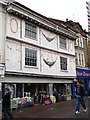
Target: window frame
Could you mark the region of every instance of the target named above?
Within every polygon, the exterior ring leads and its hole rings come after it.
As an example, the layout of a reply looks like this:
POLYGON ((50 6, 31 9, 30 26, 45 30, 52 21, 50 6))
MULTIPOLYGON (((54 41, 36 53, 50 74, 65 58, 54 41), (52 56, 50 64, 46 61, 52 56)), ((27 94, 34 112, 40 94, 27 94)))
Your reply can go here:
POLYGON ((27 21, 25 21, 25 37, 27 37, 32 38, 36 40, 37 38, 37 26, 34 24, 27 21), (34 36, 34 34, 35 34, 35 35, 34 36))
POLYGON ((82 66, 81 54, 79 52, 79 66, 82 66))
POLYGON ((78 64, 78 55, 79 54, 75 53, 75 62, 77 66, 78 64))
POLYGON ((63 57, 60 56, 60 69, 63 71, 67 71, 68 70, 67 67, 67 61, 68 63, 67 58, 63 57), (65 62, 66 62, 66 63, 65 64, 65 62), (65 65, 66 65, 66 66, 65 67, 65 65))
POLYGON ((84 55, 83 54, 81 55, 82 59, 82 66, 84 66, 84 55))
POLYGON ((32 67, 37 67, 37 50, 28 48, 25 48, 25 66, 32 67), (31 52, 31 53, 30 54, 30 52, 31 52), (32 60, 32 58, 33 58, 33 59, 32 60))
POLYGON ((65 37, 59 36, 59 47, 62 49, 67 49, 67 41, 65 37))

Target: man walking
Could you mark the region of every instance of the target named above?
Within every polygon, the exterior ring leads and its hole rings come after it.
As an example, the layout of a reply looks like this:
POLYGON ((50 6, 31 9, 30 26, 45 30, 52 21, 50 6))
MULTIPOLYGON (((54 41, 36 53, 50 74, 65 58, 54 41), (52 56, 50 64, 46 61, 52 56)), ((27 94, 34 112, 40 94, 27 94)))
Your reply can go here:
POLYGON ((13 118, 11 113, 10 106, 10 92, 8 88, 6 88, 6 93, 4 97, 3 98, 2 104, 3 118, 5 120, 6 119, 7 120, 11 120, 13 118))
POLYGON ((79 114, 80 112, 80 103, 84 109, 84 112, 88 111, 87 110, 84 100, 85 92, 84 88, 80 83, 78 80, 76 83, 76 110, 75 114, 79 114))

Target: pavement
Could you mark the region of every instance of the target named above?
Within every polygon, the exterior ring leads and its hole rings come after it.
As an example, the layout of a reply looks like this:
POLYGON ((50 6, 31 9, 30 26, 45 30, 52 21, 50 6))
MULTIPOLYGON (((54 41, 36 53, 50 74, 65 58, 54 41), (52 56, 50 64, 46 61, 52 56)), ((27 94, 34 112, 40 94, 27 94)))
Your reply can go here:
POLYGON ((80 105, 80 114, 76 115, 75 113, 76 105, 75 107, 76 103, 76 101, 77 100, 73 99, 69 101, 62 101, 54 104, 46 105, 36 105, 33 107, 26 107, 21 109, 15 110, 12 112, 15 118, 15 119, 19 119, 18 118, 22 120, 23 119, 28 120, 26 119, 30 119, 31 120, 32 118, 36 119, 34 118, 38 119, 39 118, 41 120, 43 118, 47 118, 45 119, 50 118, 48 119, 55 118, 77 118, 75 119, 83 118, 84 120, 89 118, 89 113, 90 109, 89 106, 90 108, 89 100, 90 102, 90 97, 86 98, 85 97, 85 102, 88 110, 85 114, 83 111, 83 109, 80 105))

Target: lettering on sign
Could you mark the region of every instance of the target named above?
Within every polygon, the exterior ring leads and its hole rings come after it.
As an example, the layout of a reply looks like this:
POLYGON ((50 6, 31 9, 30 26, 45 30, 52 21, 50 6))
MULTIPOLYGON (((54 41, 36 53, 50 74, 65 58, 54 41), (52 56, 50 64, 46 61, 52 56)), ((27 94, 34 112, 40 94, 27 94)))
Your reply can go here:
POLYGON ((77 70, 76 74, 79 76, 90 76, 90 73, 82 72, 78 72, 77 70))

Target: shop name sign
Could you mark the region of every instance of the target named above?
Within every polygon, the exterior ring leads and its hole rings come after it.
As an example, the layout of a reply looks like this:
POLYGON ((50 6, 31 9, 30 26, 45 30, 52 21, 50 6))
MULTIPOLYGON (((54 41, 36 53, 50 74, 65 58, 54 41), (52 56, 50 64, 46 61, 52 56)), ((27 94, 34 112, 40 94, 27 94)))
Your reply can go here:
POLYGON ((77 70, 76 75, 81 76, 90 76, 90 73, 80 72, 78 72, 77 70))
POLYGON ((83 69, 77 68, 76 67, 76 72, 77 78, 81 78, 84 79, 82 78, 86 79, 90 78, 90 70, 83 69))

